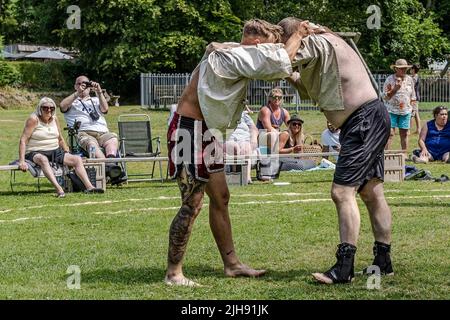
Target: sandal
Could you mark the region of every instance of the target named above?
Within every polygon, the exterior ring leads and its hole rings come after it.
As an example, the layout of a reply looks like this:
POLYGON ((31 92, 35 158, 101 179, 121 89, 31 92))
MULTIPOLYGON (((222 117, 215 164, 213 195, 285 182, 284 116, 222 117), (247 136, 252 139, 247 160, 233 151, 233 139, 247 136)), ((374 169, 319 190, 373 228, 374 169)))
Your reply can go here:
POLYGON ((65 198, 65 192, 57 192, 55 196, 55 197, 60 198, 65 198))
POLYGON ((95 188, 91 189, 87 189, 83 192, 88 194, 95 193, 104 193, 104 190, 100 188, 95 188))

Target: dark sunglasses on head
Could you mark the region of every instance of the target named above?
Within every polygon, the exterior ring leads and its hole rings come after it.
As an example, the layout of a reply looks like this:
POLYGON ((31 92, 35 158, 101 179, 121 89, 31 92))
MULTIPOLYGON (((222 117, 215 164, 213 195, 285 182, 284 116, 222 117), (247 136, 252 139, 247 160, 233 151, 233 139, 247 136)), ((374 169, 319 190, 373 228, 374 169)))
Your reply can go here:
POLYGON ((53 111, 51 112, 55 111, 55 107, 42 106, 41 109, 45 111, 53 111))

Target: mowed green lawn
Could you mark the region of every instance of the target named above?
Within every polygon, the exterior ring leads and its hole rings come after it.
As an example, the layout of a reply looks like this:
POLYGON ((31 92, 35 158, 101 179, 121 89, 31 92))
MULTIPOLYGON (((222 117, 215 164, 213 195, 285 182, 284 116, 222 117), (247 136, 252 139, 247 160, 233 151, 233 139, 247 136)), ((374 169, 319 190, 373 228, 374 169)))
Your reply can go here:
MULTIPOLYGON (((19 173, 14 194, 9 189, 9 172, 0 172, 0 299, 306 299, 450 299, 450 285, 448 277, 450 265, 450 183, 418 182, 389 183, 385 185, 387 198, 393 213, 393 241, 392 254, 396 276, 382 279, 380 290, 367 290, 367 278, 359 275, 351 285, 326 286, 316 285, 309 274, 318 271, 324 271, 334 263, 335 246, 339 243, 337 217, 329 192, 333 175, 332 171, 299 173, 282 173, 279 180, 291 183, 281 186, 258 182, 245 187, 231 186, 230 210, 235 245, 242 261, 254 267, 268 269, 267 275, 259 279, 238 278, 232 279, 224 277, 222 263, 209 227, 208 218, 208 199, 194 227, 185 259, 185 274, 202 284, 201 288, 167 287, 163 282, 166 265, 169 227, 180 203, 177 185, 173 182, 132 183, 119 187, 110 188, 102 195, 69 194, 63 199, 55 199, 52 187, 45 181, 41 193, 36 191, 36 181, 27 173, 19 173), (66 273, 69 266, 78 266, 81 272, 80 289, 69 289, 66 284, 72 273, 66 273)), ((31 110, 0 111, 0 164, 4 165, 18 157, 18 141, 26 118, 31 110)), ((111 108, 107 119, 113 131, 117 131, 117 118, 120 113, 147 113, 151 116, 154 135, 162 136, 164 155, 167 111, 146 111, 137 106, 111 108)), ((361 230, 356 259, 356 269, 360 270, 371 263, 373 239, 367 212, 359 199, 361 211, 361 230)), ((307 132, 318 134, 325 128, 325 119, 318 111, 301 112, 307 132)), ((450 174, 450 165, 438 163, 420 167, 429 169, 433 175, 450 174)), ((148 169, 148 164, 136 164, 130 168, 135 171, 148 169)), ((411 149, 416 146, 417 135, 411 135, 411 149)), ((421 114, 424 121, 430 119, 430 114, 421 114)), ((395 149, 400 145, 396 136, 395 149)))

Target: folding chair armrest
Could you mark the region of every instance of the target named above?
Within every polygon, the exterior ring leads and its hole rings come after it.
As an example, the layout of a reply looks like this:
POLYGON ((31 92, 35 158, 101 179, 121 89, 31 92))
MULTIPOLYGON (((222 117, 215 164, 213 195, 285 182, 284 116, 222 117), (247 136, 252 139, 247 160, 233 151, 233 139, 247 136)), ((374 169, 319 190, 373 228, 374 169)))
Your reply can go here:
POLYGON ((156 140, 156 151, 155 153, 159 155, 161 151, 161 140, 159 136, 156 137, 151 140, 154 141, 152 140, 156 140))
POLYGON ((124 137, 119 137, 118 140, 119 144, 118 151, 119 155, 123 157, 125 156, 125 146, 126 138, 124 137))

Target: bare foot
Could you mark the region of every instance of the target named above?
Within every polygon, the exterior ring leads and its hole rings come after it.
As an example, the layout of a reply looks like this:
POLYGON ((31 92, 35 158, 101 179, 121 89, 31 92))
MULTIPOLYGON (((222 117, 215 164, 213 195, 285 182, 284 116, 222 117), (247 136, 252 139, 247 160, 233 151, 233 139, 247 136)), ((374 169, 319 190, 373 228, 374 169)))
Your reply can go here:
POLYGON ((238 264, 238 265, 231 267, 226 267, 224 270, 226 276, 233 277, 237 277, 241 276, 246 277, 258 277, 263 276, 266 272, 266 270, 256 270, 249 267, 243 264, 238 264))
POLYGON ((317 281, 320 283, 325 284, 333 284, 333 280, 326 276, 325 274, 321 273, 313 273, 312 275, 315 279, 317 281))
POLYGON ((187 278, 183 275, 179 275, 181 276, 177 276, 169 278, 167 275, 164 280, 164 281, 167 285, 171 285, 193 287, 201 287, 201 285, 187 278))

